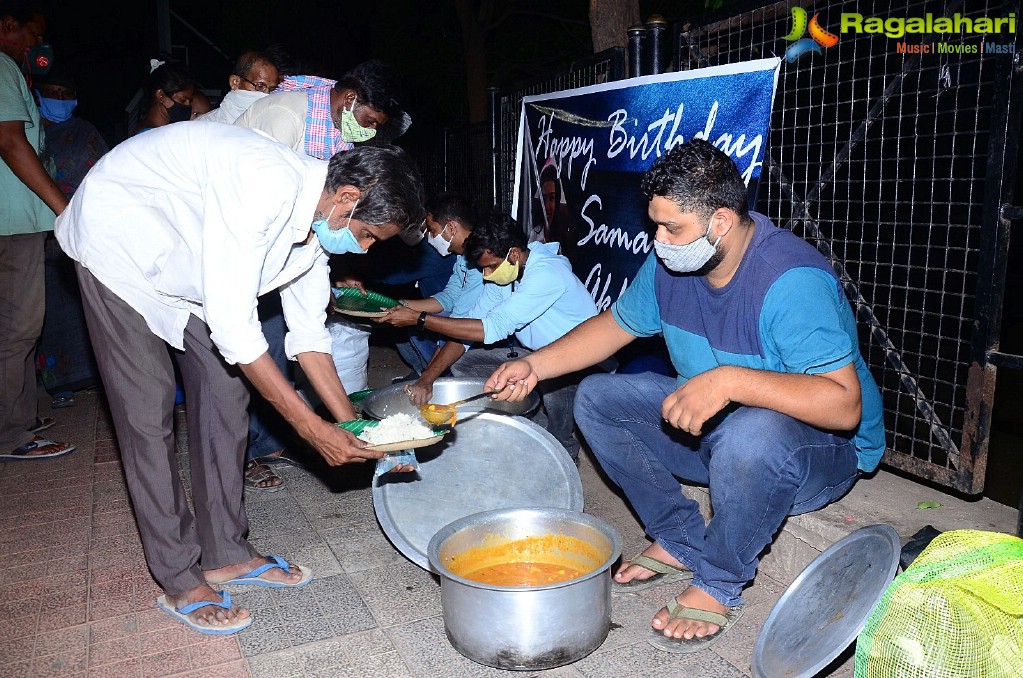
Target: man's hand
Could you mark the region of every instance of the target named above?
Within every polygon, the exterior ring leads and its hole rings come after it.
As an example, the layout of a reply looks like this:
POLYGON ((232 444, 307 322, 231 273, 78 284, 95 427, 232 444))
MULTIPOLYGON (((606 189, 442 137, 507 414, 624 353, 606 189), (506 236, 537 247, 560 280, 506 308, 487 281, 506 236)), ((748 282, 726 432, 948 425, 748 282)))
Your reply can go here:
POLYGON ((409 397, 410 403, 418 406, 428 404, 432 396, 432 390, 433 380, 421 378, 415 382, 404 387, 404 391, 409 397))
POLYGON ((704 423, 730 404, 729 367, 719 367, 707 371, 693 377, 666 398, 662 404, 662 417, 669 425, 695 436, 701 436, 704 423))
POLYGON ((368 294, 363 282, 359 279, 352 276, 345 276, 335 281, 335 287, 349 287, 358 289, 364 297, 368 294))
POLYGON ((417 324, 420 313, 419 311, 399 305, 386 310, 385 315, 378 318, 374 318, 374 322, 379 323, 389 324, 396 327, 405 327, 414 326, 417 324))
POLYGON ((527 359, 522 359, 513 361, 502 363, 487 380, 483 389, 501 391, 494 396, 494 400, 520 401, 526 398, 535 388, 540 379, 527 359))
POLYGON ((306 439, 331 467, 350 463, 381 459, 384 455, 383 451, 365 449, 368 443, 359 439, 353 434, 325 421, 321 420, 323 426, 317 426, 317 430, 311 433, 306 439))

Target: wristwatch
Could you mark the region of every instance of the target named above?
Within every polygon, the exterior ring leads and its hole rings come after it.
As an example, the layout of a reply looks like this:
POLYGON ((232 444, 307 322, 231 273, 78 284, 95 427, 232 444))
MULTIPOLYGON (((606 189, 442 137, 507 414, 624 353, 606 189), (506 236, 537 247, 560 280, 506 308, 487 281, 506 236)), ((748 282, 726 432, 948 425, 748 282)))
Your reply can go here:
POLYGON ((420 330, 424 330, 425 324, 428 314, 426 311, 422 311, 419 315, 417 322, 417 328, 420 330))

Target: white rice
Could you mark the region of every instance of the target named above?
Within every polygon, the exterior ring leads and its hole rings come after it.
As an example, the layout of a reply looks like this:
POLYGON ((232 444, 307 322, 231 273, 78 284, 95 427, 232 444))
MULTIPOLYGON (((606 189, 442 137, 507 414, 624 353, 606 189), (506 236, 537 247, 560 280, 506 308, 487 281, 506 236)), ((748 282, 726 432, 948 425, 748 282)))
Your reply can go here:
POLYGON ((435 435, 433 431, 411 415, 403 413, 398 413, 382 419, 376 426, 367 427, 358 437, 374 445, 429 438, 435 435))

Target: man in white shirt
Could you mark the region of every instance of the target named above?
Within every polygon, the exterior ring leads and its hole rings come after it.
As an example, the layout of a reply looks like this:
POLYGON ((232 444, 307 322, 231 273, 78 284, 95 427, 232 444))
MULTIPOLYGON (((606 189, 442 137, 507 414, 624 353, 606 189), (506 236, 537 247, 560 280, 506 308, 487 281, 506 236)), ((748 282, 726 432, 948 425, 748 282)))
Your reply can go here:
POLYGON ((88 322, 149 567, 166 594, 157 601, 160 607, 201 633, 230 634, 252 623, 248 613, 212 587, 227 582, 275 587, 304 585, 311 573, 280 558, 262 556, 245 540, 248 524, 242 504, 242 461, 246 445, 248 381, 330 465, 380 458, 355 437, 315 415, 270 359, 256 314, 257 296, 279 288, 290 331, 284 340, 289 357, 296 357, 330 413, 339 421, 356 418, 330 359, 331 338, 323 325, 330 292, 326 251, 361 251, 423 219, 419 178, 400 148, 363 148, 336 155, 329 163, 304 156, 251 130, 212 123, 167 126, 121 143, 91 170, 55 227, 59 243, 76 262, 88 322), (195 518, 189 512, 175 462, 172 423, 175 381, 168 345, 181 371, 186 395, 195 518))

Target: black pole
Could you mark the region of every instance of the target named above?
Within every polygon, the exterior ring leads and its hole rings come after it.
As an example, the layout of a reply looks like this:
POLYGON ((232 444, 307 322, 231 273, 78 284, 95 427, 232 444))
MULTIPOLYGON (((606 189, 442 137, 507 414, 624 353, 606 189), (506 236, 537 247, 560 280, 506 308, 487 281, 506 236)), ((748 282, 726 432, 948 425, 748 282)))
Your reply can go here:
POLYGON ((667 61, 664 57, 665 37, 669 23, 660 15, 653 15, 646 21, 646 26, 648 37, 649 49, 648 74, 659 74, 665 72, 667 65, 667 61))
POLYGON ((646 28, 641 24, 635 24, 628 29, 629 59, 628 60, 628 77, 636 77, 645 74, 643 62, 644 48, 646 40, 646 28))
POLYGON ((490 133, 489 139, 491 162, 491 174, 492 202, 495 207, 500 205, 499 179, 500 175, 500 155, 501 123, 499 91, 497 87, 489 87, 487 91, 488 101, 488 113, 490 133))

